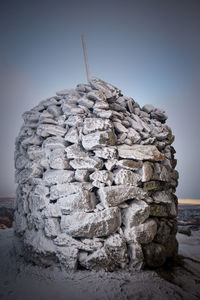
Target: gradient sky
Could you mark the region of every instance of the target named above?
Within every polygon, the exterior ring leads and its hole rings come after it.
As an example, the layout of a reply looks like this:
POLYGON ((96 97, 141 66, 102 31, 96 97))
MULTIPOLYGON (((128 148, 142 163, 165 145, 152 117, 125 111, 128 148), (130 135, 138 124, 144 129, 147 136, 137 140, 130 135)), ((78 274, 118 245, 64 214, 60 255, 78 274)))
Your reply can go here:
POLYGON ((68 1, 52 0, 44 1, 0 0, 0 35, 1 39, 0 54, 0 142, 0 195, 7 195, 15 192, 13 155, 14 151, 14 141, 22 124, 21 114, 37 105, 39 101, 53 95, 59 90, 65 88, 74 88, 76 84, 86 82, 86 77, 81 42, 81 33, 85 34, 91 74, 111 83, 121 89, 124 95, 133 97, 142 106, 148 102, 157 107, 165 109, 169 117, 167 124, 171 127, 176 138, 174 144, 178 161, 177 168, 180 174, 179 185, 177 192, 178 198, 200 198, 200 150, 200 117, 200 0, 134 0, 68 1))

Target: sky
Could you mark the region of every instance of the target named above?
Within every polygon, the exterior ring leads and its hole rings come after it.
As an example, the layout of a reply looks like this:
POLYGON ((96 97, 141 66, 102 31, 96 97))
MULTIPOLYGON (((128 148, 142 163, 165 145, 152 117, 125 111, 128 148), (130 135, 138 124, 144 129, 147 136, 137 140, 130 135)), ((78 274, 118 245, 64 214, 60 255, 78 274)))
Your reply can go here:
POLYGON ((56 91, 66 88, 75 88, 77 84, 87 82, 81 42, 81 34, 85 33, 89 63, 90 73, 120 88, 123 94, 131 97, 142 106, 148 103, 165 110, 169 117, 167 123, 172 129, 175 139, 173 145, 176 150, 177 168, 180 177, 177 192, 178 198, 200 198, 200 132, 200 123, 199 119, 200 109, 200 0, 110 0, 76 1, 53 0, 43 1, 1 0, 0 5, 0 139, 0 195, 15 194, 14 173, 14 143, 23 122, 21 116, 23 112, 32 108, 45 98, 55 95, 56 91))

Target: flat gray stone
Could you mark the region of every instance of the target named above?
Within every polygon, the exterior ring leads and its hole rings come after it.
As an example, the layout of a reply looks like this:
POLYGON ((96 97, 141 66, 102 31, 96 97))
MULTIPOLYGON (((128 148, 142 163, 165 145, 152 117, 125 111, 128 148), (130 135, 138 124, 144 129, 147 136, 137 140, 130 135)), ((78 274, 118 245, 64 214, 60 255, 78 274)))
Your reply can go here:
POLYGON ((116 185, 130 185, 137 186, 141 179, 141 176, 137 174, 130 170, 122 169, 120 169, 114 173, 114 181, 116 185))
POLYGON ((89 157, 87 152, 80 147, 80 146, 76 144, 72 144, 74 145, 71 145, 65 148, 66 154, 67 152, 67 157, 68 159, 79 158, 87 158, 89 157))
POLYGON ((94 133, 89 134, 85 135, 82 136, 82 143, 83 147, 87 150, 91 150, 95 149, 99 147, 107 146, 111 146, 115 145, 116 137, 113 131, 111 130, 109 131, 97 131, 94 133))
POLYGON ((59 198, 68 196, 69 195, 77 193, 81 190, 88 190, 90 191, 93 187, 91 183, 87 182, 83 183, 79 182, 73 182, 69 183, 57 184, 50 187, 50 200, 55 200, 59 198))
POLYGON ((157 232, 157 224, 155 220, 153 219, 147 219, 144 223, 140 224, 140 225, 129 228, 125 228, 124 233, 127 243, 130 243, 137 242, 141 244, 149 244, 154 238, 157 232))
POLYGON ((142 223, 147 219, 148 219, 150 212, 149 205, 145 202, 141 200, 133 200, 131 204, 129 204, 129 207, 124 209, 123 208, 122 221, 125 226, 126 227, 131 228, 134 226, 136 226, 142 223))
POLYGON ((84 211, 86 212, 93 211, 96 205, 96 199, 95 194, 85 190, 81 191, 77 192, 79 193, 69 195, 65 197, 59 198, 57 201, 57 205, 60 207, 62 214, 68 214, 72 212, 79 211, 84 211))
POLYGON ((95 154, 95 156, 106 159, 110 159, 109 160, 117 157, 117 150, 115 146, 110 146, 112 147, 105 147, 93 150, 93 151, 95 154))
POLYGON ((137 170, 142 167, 142 162, 140 161, 136 161, 129 159, 120 159, 122 160, 118 160, 116 164, 117 166, 127 169, 132 170, 134 170, 132 171, 137 170))
POLYGON ((157 146, 149 145, 134 145, 130 146, 126 145, 122 145, 118 146, 118 152, 120 157, 125 158, 139 160, 144 160, 161 161, 165 159, 165 156, 160 152, 158 150, 156 147, 157 146))
POLYGON ((48 186, 50 186, 54 184, 60 184, 68 182, 71 182, 74 178, 74 171, 68 170, 48 170, 50 171, 46 171, 43 175, 44 184, 48 186))
POLYGON ((70 128, 64 138, 66 142, 67 141, 71 143, 78 143, 79 141, 79 136, 77 128, 71 127, 73 128, 70 128))
POLYGON ((106 187, 101 188, 98 190, 98 194, 100 198, 100 200, 104 206, 105 207, 116 206, 130 199, 141 199, 145 197, 145 194, 143 190, 142 189, 135 186, 127 185, 120 185, 116 186, 106 187))
POLYGON ((105 170, 100 170, 99 172, 99 170, 94 172, 89 176, 91 180, 96 181, 98 181, 104 183, 109 186, 112 185, 113 179, 113 173, 109 171, 105 170))
POLYGON ((65 156, 64 151, 63 149, 56 149, 52 151, 51 150, 49 157, 49 166, 53 169, 59 169, 57 170, 67 169, 69 166, 69 164, 65 156))
POLYGON ((93 132, 101 130, 103 131, 114 128, 110 120, 98 118, 85 118, 83 125, 83 133, 85 134, 89 134, 93 132))
POLYGON ((74 169, 87 169, 91 170, 96 169, 101 169, 103 165, 103 161, 101 159, 94 157, 89 157, 85 158, 76 158, 72 160, 69 162, 70 166, 74 169))
POLYGON ((65 135, 67 131, 66 128, 61 127, 61 126, 49 124, 40 124, 37 128, 37 135, 44 137, 47 137, 51 135, 59 136, 63 136, 65 135))
POLYGON ((113 233, 118 229, 121 224, 121 213, 119 208, 109 208, 98 212, 92 213, 77 212, 71 215, 63 215, 61 218, 61 231, 66 233, 74 237, 84 237, 89 238, 105 236, 109 235, 113 233))

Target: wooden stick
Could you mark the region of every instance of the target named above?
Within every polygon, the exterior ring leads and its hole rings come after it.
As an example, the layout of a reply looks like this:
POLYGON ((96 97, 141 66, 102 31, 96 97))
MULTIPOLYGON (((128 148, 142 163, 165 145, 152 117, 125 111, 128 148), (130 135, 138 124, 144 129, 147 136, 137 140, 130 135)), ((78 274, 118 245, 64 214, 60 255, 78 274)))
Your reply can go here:
POLYGON ((85 64, 86 68, 87 77, 88 83, 90 79, 89 78, 89 71, 88 58, 86 48, 86 44, 84 34, 82 34, 82 44, 84 55, 85 64))

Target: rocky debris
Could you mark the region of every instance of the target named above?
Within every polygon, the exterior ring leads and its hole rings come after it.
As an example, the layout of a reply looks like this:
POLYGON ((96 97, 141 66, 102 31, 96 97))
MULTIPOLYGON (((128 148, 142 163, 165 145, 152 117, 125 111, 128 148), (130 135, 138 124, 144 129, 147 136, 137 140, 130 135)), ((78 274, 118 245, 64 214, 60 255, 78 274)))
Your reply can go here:
POLYGON ((176 255, 177 243, 175 237, 177 230, 177 225, 175 221, 177 214, 177 200, 174 194, 178 180, 178 174, 175 169, 176 161, 174 157, 175 151, 171 145, 174 139, 171 130, 165 123, 167 117, 165 112, 150 105, 146 105, 142 108, 132 98, 123 96, 118 88, 97 78, 92 78, 89 84, 78 84, 75 89, 67 89, 57 92, 56 96, 44 100, 37 106, 23 114, 24 123, 16 140, 15 159, 17 194, 14 227, 16 237, 22 242, 24 253, 28 255, 28 259, 38 264, 52 265, 58 263, 67 270, 75 270, 79 267, 89 269, 113 271, 119 268, 128 268, 141 269, 145 264, 154 267, 162 265, 168 257, 176 255))

